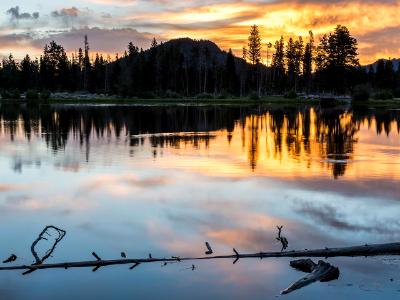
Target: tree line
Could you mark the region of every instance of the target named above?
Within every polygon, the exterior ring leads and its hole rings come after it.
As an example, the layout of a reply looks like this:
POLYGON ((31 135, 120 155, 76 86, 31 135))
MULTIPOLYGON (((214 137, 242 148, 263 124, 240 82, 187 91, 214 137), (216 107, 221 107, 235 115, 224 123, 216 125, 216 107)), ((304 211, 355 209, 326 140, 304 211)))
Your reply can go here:
POLYGON ((263 44, 259 27, 255 25, 251 27, 247 45, 243 49, 241 58, 235 57, 231 49, 227 52, 222 51, 209 41, 195 41, 188 39, 179 39, 159 44, 154 38, 150 48, 146 50, 140 49, 131 42, 122 56, 104 57, 100 54, 91 55, 88 37, 85 35, 83 47, 69 57, 64 47, 53 41, 46 45, 40 58, 32 59, 28 54, 20 61, 16 61, 12 54, 2 61, 0 69, 0 87, 3 98, 19 97, 19 93, 29 91, 28 95, 35 97, 35 92, 42 91, 56 92, 56 91, 101 93, 126 97, 167 97, 171 98, 196 96, 201 97, 247 96, 258 97, 271 94, 279 94, 296 95, 300 93, 322 93, 343 94, 350 93, 357 86, 364 85, 377 90, 399 93, 400 70, 395 70, 391 60, 379 60, 376 66, 361 67, 358 58, 358 43, 345 26, 338 25, 333 32, 322 36, 317 43, 311 30, 308 37, 290 37, 287 41, 282 37, 274 43, 263 44))

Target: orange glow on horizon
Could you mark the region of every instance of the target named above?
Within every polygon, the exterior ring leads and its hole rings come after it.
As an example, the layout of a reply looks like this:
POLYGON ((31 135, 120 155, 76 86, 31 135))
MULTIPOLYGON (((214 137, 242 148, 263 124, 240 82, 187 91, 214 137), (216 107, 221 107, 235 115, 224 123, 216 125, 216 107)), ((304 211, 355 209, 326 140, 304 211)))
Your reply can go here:
MULTIPOLYGON (((263 44, 276 41, 283 35, 286 39, 290 37, 303 36, 306 40, 311 29, 314 33, 317 41, 322 34, 332 32, 338 24, 347 26, 359 42, 360 63, 365 64, 371 63, 381 58, 393 58, 400 57, 400 41, 398 37, 400 1, 381 2, 351 1, 330 3, 325 1, 304 3, 297 1, 251 2, 241 1, 224 3, 212 2, 205 5, 195 2, 191 2, 174 9, 175 4, 171 3, 170 9, 162 9, 168 5, 168 1, 162 1, 155 11, 142 6, 136 1, 126 1, 90 0, 89 3, 100 3, 106 5, 114 5, 120 9, 113 19, 94 20, 92 24, 84 25, 90 28, 99 28, 103 30, 110 30, 114 28, 125 28, 136 29, 143 34, 143 39, 148 39, 153 35, 163 40, 184 37, 199 39, 208 39, 213 41, 224 50, 232 49, 236 55, 241 56, 241 48, 247 45, 247 39, 250 25, 256 24, 260 26, 263 44)), ((34 39, 8 41, 11 35, 24 32, 5 28, 1 33, 7 41, 3 41, 0 50, 1 56, 5 56, 12 52, 16 57, 21 58, 28 52, 32 57, 38 57, 42 50, 38 43, 33 43, 34 39)), ((123 54, 125 49, 103 50, 101 43, 93 47, 95 51, 114 58, 116 53, 123 54)), ((117 38, 130 39, 129 33, 117 38)), ((67 49, 70 54, 78 49, 67 49)), ((42 28, 43 33, 47 32, 50 28, 42 28)), ((264 54, 263 62, 267 59, 264 54)), ((114 40, 107 43, 113 44, 114 40)), ((134 37, 130 36, 134 43, 134 37)))

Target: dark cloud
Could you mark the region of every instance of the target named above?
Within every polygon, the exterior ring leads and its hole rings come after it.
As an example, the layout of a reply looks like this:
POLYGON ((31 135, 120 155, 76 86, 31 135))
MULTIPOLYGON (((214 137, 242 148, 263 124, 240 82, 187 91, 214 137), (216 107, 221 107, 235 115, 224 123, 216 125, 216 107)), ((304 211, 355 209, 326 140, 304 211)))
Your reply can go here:
POLYGON ((133 29, 105 29, 96 27, 92 28, 84 27, 86 28, 74 29, 67 31, 50 34, 47 38, 32 40, 32 45, 36 48, 41 49, 46 44, 53 40, 61 44, 69 51, 73 51, 82 47, 84 36, 88 36, 92 52, 111 53, 122 53, 130 41, 134 42, 139 47, 148 48, 154 35, 147 33, 143 33, 133 29))
POLYGON ((160 23, 152 22, 138 22, 132 21, 131 25, 136 27, 155 28, 155 29, 159 28, 175 30, 199 30, 219 28, 226 28, 230 26, 234 26, 234 24, 245 21, 249 19, 259 17, 259 14, 251 13, 230 18, 226 18, 222 20, 218 20, 198 22, 194 22, 182 24, 176 23, 166 23, 158 22, 160 23))
POLYGON ((12 20, 21 20, 38 19, 39 17, 39 12, 35 12, 31 13, 23 12, 21 14, 19 6, 14 6, 16 7, 11 7, 6 13, 10 15, 12 20))
POLYGON ((313 219, 316 223, 330 227, 335 229, 344 231, 363 232, 385 235, 396 235, 400 226, 400 224, 397 220, 393 220, 393 222, 388 222, 384 223, 377 220, 372 221, 367 224, 357 224, 356 222, 352 222, 346 219, 345 215, 343 213, 339 212, 338 208, 333 206, 324 204, 320 205, 315 203, 308 202, 303 204, 297 211, 302 214, 313 219))
POLYGON ((57 11, 53 11, 51 14, 52 16, 57 18, 60 17, 78 17, 81 13, 81 12, 78 8, 74 7, 70 7, 72 8, 64 8, 60 10, 57 11))
MULTIPOLYGON (((400 201, 400 188, 397 181, 394 179, 361 179, 358 181, 352 181, 342 180, 332 181, 319 178, 312 178, 308 179, 300 178, 296 178, 290 182, 304 189, 316 191, 323 191, 329 193, 341 195, 348 197, 364 197, 382 199, 383 203, 388 204, 400 201)), ((263 183, 265 179, 260 177, 260 182, 263 183)))

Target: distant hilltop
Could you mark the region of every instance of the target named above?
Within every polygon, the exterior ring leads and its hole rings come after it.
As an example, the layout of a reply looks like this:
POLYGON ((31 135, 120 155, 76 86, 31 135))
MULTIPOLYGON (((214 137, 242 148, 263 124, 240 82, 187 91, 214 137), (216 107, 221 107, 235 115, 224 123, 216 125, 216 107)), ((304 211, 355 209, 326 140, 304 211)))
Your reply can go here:
MULTIPOLYGON (((390 59, 391 63, 392 61, 394 71, 399 71, 400 63, 400 58, 396 58, 394 59, 390 59)), ((378 64, 380 61, 384 61, 385 63, 390 60, 386 59, 380 59, 375 62, 371 64, 365 66, 363 67, 368 68, 372 66, 374 69, 375 72, 377 69, 378 64)))
MULTIPOLYGON (((158 44, 157 48, 169 49, 173 48, 178 49, 188 63, 192 61, 197 57, 201 57, 210 64, 214 63, 218 65, 225 65, 228 53, 228 52, 221 49, 217 44, 212 41, 208 40, 198 40, 186 37, 184 38, 178 38, 174 39, 158 44)), ((241 68, 239 63, 243 63, 244 59, 234 56, 235 61, 237 65, 236 68, 241 68)), ((144 52, 150 53, 151 48, 144 52)))

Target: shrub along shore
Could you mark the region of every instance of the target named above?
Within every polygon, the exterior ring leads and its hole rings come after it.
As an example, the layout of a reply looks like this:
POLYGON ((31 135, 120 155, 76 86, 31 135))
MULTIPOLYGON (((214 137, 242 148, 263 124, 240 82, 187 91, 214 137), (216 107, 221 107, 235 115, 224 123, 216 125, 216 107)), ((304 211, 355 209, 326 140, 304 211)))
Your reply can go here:
POLYGON ((390 92, 384 91, 372 92, 366 87, 360 86, 355 89, 352 95, 337 96, 328 94, 316 95, 296 94, 295 92, 291 92, 284 95, 272 95, 259 97, 256 93, 250 95, 246 97, 237 97, 229 95, 216 95, 204 93, 193 97, 186 97, 176 94, 166 94, 162 97, 149 94, 142 97, 136 97, 124 98, 116 95, 98 94, 94 94, 83 92, 67 93, 69 92, 50 93, 48 90, 39 92, 34 90, 30 90, 21 94, 18 90, 10 91, 1 91, 1 101, 9 103, 48 104, 54 103, 77 104, 244 104, 266 104, 270 103, 277 104, 307 104, 333 106, 353 103, 357 105, 367 104, 377 106, 391 106, 396 107, 400 106, 400 98, 394 98, 390 92))

